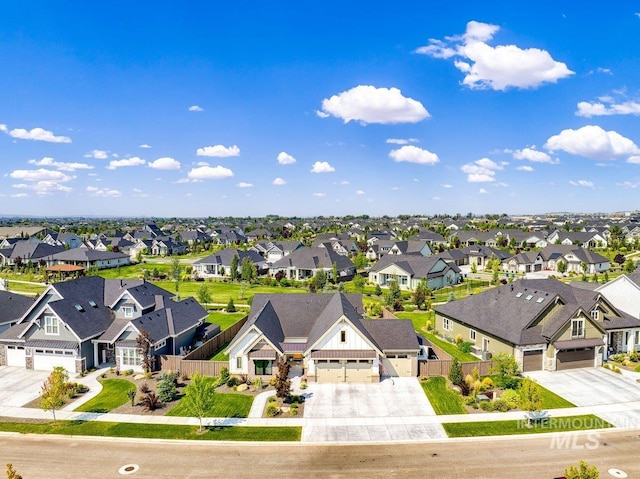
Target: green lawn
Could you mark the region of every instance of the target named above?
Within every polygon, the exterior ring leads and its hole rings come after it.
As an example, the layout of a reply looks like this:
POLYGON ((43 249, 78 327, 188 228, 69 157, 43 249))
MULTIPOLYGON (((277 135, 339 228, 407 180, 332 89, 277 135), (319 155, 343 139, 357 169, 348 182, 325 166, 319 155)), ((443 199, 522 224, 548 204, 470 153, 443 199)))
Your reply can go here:
POLYGON ((409 319, 412 321, 415 331, 419 333, 424 335, 427 321, 431 321, 433 325, 435 313, 432 309, 428 311, 397 312, 393 314, 399 318, 404 319, 409 319))
MULTIPOLYGON (((277 286, 266 286, 258 284, 249 284, 231 283, 220 281, 208 281, 204 283, 208 286, 210 294, 212 298, 212 303, 217 303, 226 305, 231 297, 236 305, 247 304, 250 298, 257 293, 304 293, 308 291, 304 288, 296 288, 290 287, 286 288, 277 286)), ((182 297, 197 297, 199 289, 203 283, 196 281, 186 281, 180 283, 178 294, 182 297)), ((175 292, 175 284, 171 281, 156 281, 155 284, 171 292, 175 292)))
POLYGON ((545 388, 540 386, 541 391, 542 405, 542 409, 546 410, 549 409, 572 408, 576 406, 562 397, 545 388))
POLYGON ((42 285, 31 283, 22 283, 14 281, 9 281, 9 291, 13 292, 26 295, 26 296, 35 297, 41 294, 47 287, 42 285))
POLYGON ((614 426, 594 415, 579 415, 581 416, 563 417, 551 417, 546 424, 536 424, 530 428, 526 427, 526 420, 491 421, 485 422, 445 423, 442 425, 449 437, 466 437, 487 436, 528 434, 562 432, 595 429, 610 428, 614 426))
MULTIPOLYGON (((227 393, 216 393, 214 396, 214 403, 212 408, 206 413, 205 417, 244 418, 248 416, 254 397, 250 395, 227 393)), ((165 416, 173 416, 190 417, 181 403, 167 412, 165 416)), ((216 382, 217 378, 205 378, 212 382, 216 382)))
POLYGON ((479 358, 469 353, 464 353, 459 350, 456 345, 438 337, 431 333, 423 332, 421 334, 433 344, 439 347, 453 357, 457 358, 461 362, 473 362, 480 361, 479 358))
POLYGON ((247 312, 241 311, 234 313, 228 313, 220 311, 210 311, 206 321, 209 323, 218 324, 221 328, 222 331, 225 330, 242 318, 247 315, 247 312))
POLYGON ((440 415, 461 414, 466 414, 467 412, 461 400, 461 396, 454 391, 448 388, 446 378, 439 376, 435 376, 421 382, 421 385, 436 414, 440 415))
POLYGON ((81 406, 75 409, 75 411, 83 412, 106 413, 126 403, 129 399, 126 393, 130 390, 136 390, 136 386, 131 382, 126 379, 105 379, 101 381, 103 387, 99 394, 81 406))
POLYGON ((172 426, 168 425, 123 423, 90 421, 58 421, 55 426, 52 422, 44 423, 28 423, 0 422, 0 431, 9 432, 44 434, 53 434, 83 436, 120 437, 163 439, 192 440, 234 441, 301 441, 301 427, 210 427, 205 434, 197 434, 198 426, 172 426))

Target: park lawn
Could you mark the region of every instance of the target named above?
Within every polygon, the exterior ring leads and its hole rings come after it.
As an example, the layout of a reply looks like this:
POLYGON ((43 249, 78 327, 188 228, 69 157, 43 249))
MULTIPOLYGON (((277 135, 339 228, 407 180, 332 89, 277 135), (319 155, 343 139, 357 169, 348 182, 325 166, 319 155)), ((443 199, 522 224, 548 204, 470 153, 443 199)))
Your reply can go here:
POLYGON ((242 426, 230 427, 208 427, 206 433, 198 434, 198 426, 125 423, 90 421, 81 421, 60 421, 56 423, 0 422, 0 431, 7 432, 42 434, 52 434, 82 436, 119 437, 154 439, 227 441, 300 441, 302 431, 301 427, 246 427, 242 426))
POLYGON ((421 381, 421 385, 429 401, 437 415, 468 414, 462 402, 460 395, 448 387, 446 378, 439 376, 435 376, 427 379, 428 380, 421 381))
MULTIPOLYGON (((233 298, 235 305, 247 304, 254 294, 259 293, 307 293, 306 289, 302 288, 271 286, 266 286, 258 284, 249 284, 233 283, 220 281, 205 282, 208 287, 212 303, 225 305, 229 302, 229 298, 233 298)), ((184 281, 179 284, 179 289, 178 294, 182 297, 198 297, 198 290, 204 282, 195 281, 184 281)), ((175 283, 172 281, 158 281, 154 284, 171 292, 175 292, 175 283)))
POLYGON ((546 423, 542 423, 532 424, 532 428, 526 427, 527 420, 516 420, 476 422, 454 423, 443 423, 443 427, 449 437, 466 437, 512 435, 550 433, 610 428, 615 426, 594 415, 578 415, 580 416, 562 417, 553 417, 548 419, 546 423))
POLYGON ((75 409, 75 411, 83 412, 106 413, 121 406, 130 400, 127 396, 127 391, 132 390, 136 391, 136 386, 130 381, 123 379, 117 379, 105 379, 101 381, 102 389, 99 394, 84 404, 75 409))
POLYGON ((243 311, 239 311, 235 313, 229 313, 218 311, 211 311, 207 317, 206 322, 215 324, 219 325, 222 331, 226 330, 232 325, 242 318, 248 314, 243 311))
POLYGON ((432 326, 433 323, 435 312, 432 310, 428 311, 399 312, 394 313, 398 318, 403 319, 409 319, 412 321, 413 325, 415 331, 421 334, 424 334, 426 327, 426 321, 431 321, 432 326))
POLYGON ((10 291, 28 296, 34 297, 38 296, 43 292, 44 292, 47 286, 35 283, 26 283, 14 281, 9 281, 9 285, 10 291))
POLYGON ((479 358, 469 353, 464 353, 459 350, 457 346, 445 340, 438 337, 431 333, 424 332, 420 333, 433 344, 439 347, 447 353, 456 358, 461 362, 473 362, 480 361, 479 358))
MULTIPOLYGON (((205 417, 228 418, 245 418, 248 416, 254 397, 250 395, 229 393, 215 393, 212 407, 206 412, 205 417)), ((191 417, 191 415, 186 409, 181 402, 164 415, 169 416, 191 417)), ((218 378, 208 378, 213 384, 218 378)))

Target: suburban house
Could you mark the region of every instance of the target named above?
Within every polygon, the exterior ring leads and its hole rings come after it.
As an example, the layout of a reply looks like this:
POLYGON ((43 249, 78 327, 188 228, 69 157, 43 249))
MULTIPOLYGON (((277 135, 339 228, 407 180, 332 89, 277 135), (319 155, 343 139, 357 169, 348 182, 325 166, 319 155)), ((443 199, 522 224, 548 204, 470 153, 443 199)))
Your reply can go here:
POLYGON ((308 279, 314 276, 317 271, 322 270, 326 272, 329 279, 336 281, 350 279, 356 272, 355 266, 349 258, 343 255, 337 253, 330 247, 302 247, 293 251, 288 255, 269 266, 269 274, 274 277, 280 271, 284 273, 286 278, 299 281, 308 279), (333 277, 333 266, 335 262, 338 279, 333 277))
POLYGON ((167 256, 184 254, 186 248, 184 244, 169 237, 164 236, 162 237, 157 237, 152 240, 151 247, 148 253, 155 256, 167 256))
POLYGON ((503 260, 502 266, 505 271, 523 273, 546 270, 557 271, 559 263, 563 262, 566 267, 566 273, 574 272, 580 274, 584 271, 588 274, 601 273, 610 270, 610 263, 609 259, 588 249, 572 245, 550 245, 538 251, 527 251, 503 260), (582 269, 586 267, 586 271, 582 269))
POLYGON ((427 240, 410 240, 406 241, 395 241, 393 245, 389 250, 387 254, 392 255, 412 255, 431 256, 433 252, 427 240))
POLYGON ((238 256, 238 265, 237 270, 240 274, 242 262, 247 258, 252 262, 259 274, 265 273, 267 266, 266 260, 260 254, 253 250, 244 251, 235 249, 227 248, 198 260, 193 263, 193 271, 196 276, 200 278, 221 277, 229 277, 231 270, 231 263, 234 256, 238 256))
POLYGON ((601 293, 567 284, 554 279, 527 280, 523 279, 472 296, 435 307, 435 327, 445 336, 452 340, 458 337, 473 344, 472 351, 485 359, 499 353, 513 354, 522 371, 547 370, 559 370, 599 366, 606 356, 610 337, 628 333, 635 335, 640 328, 640 320, 619 310, 601 293))
POLYGON ((292 241, 271 241, 266 243, 258 242, 249 249, 255 251, 265 258, 268 264, 272 264, 286 256, 304 245, 299 241, 294 240, 292 241))
POLYGON ((42 242, 49 244, 53 246, 63 246, 69 249, 80 247, 83 243, 82 239, 74 233, 49 233, 43 238, 42 242))
POLYGON ((230 373, 250 377, 269 377, 277 373, 277 364, 281 359, 301 366, 306 377, 317 382, 378 382, 382 376, 416 376, 420 346, 411 322, 407 320, 371 320, 363 318, 362 295, 330 294, 255 294, 247 321, 228 346, 230 373))
POLYGON ((369 281, 382 287, 387 287, 390 281, 396 281, 402 290, 414 290, 422 279, 426 279, 429 288, 436 289, 457 284, 461 278, 461 271, 455 264, 451 264, 436 256, 426 257, 418 255, 386 255, 375 264, 369 272, 369 281))
POLYGON ((51 284, 31 305, 13 326, 0 333, 0 365, 18 366, 36 370, 50 370, 59 365, 73 373, 80 372, 110 361, 124 369, 140 369, 140 353, 135 343, 137 335, 144 329, 153 340, 151 354, 173 354, 181 348, 190 346, 197 329, 207 317, 207 312, 192 298, 177 302, 173 301, 171 293, 143 280, 109 280, 96 276, 51 284))
POLYGON ((65 247, 59 245, 55 246, 35 240, 20 240, 12 245, 8 248, 0 250, 0 267, 10 266, 31 265, 38 267, 40 264, 50 266, 56 262, 51 259, 52 255, 65 251, 65 247))
POLYGON ((98 269, 103 269, 129 265, 131 261, 128 254, 117 252, 101 251, 84 248, 77 248, 69 250, 65 250, 50 257, 54 264, 62 264, 78 266, 85 268, 95 267, 98 269))
MULTIPOLYGON (((631 274, 619 276, 603 285, 597 286, 595 291, 605 296, 609 302, 619 310, 629 315, 634 318, 640 318, 640 272, 636 272, 631 274)), ((618 331, 610 331, 608 343, 610 353, 627 352, 640 349, 640 331, 624 330, 618 331)))
POLYGON ((501 262, 510 256, 507 252, 487 246, 481 245, 471 245, 473 246, 468 246, 460 250, 467 258, 467 264, 473 265, 474 264, 480 269, 484 269, 488 261, 495 259, 499 260, 501 262))
POLYGON ((568 232, 556 230, 547 237, 548 244, 555 244, 581 246, 585 248, 607 248, 608 242, 605 236, 596 231, 580 232, 572 231, 568 232))

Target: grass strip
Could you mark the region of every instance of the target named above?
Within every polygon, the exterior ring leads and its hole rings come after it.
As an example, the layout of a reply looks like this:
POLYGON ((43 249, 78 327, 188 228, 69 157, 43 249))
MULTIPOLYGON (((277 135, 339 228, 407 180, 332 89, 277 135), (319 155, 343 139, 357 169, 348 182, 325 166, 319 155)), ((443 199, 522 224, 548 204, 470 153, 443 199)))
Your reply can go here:
POLYGON ((123 405, 128 401, 127 392, 130 390, 136 390, 136 386, 130 381, 123 379, 117 379, 105 379, 101 381, 102 389, 99 394, 84 404, 75 409, 75 411, 83 412, 106 413, 123 405))
POLYGON ((495 421, 452 423, 443 423, 443 427, 449 437, 469 437, 531 434, 564 432, 596 429, 611 428, 615 426, 602 419, 594 415, 578 415, 580 416, 552 417, 543 422, 533 424, 528 428, 526 419, 518 420, 495 421))
POLYGON ((446 378, 439 376, 433 376, 421 382, 421 385, 428 399, 437 415, 464 414, 468 414, 461 400, 461 396, 454 391, 448 388, 446 378))
MULTIPOLYGON (((215 393, 212 407, 206 412, 205 417, 245 418, 247 417, 251 408, 254 398, 253 396, 245 394, 221 393, 215 393)), ((177 406, 168 411, 164 416, 171 416, 188 417, 192 416, 180 402, 177 406)), ((218 378, 210 378, 215 381, 218 378)))
POLYGON ((481 360, 479 358, 469 353, 465 353, 459 350, 457 346, 436 336, 432 333, 422 332, 421 334, 433 344, 439 347, 447 353, 461 362, 476 362, 481 360))
POLYGON ((155 439, 199 440, 218 441, 300 441, 302 431, 300 427, 250 427, 236 426, 208 427, 206 433, 198 434, 198 426, 174 425, 141 424, 92 421, 81 421, 62 421, 42 423, 12 422, 0 422, 0 431, 28 434, 48 434, 138 438, 155 439))

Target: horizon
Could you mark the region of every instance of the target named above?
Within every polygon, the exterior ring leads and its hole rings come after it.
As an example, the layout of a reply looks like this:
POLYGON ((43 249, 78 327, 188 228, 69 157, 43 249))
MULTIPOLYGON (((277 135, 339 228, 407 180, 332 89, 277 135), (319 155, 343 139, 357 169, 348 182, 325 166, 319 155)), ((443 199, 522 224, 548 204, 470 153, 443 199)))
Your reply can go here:
POLYGON ((394 10, 379 2, 326 3, 295 8, 280 4, 195 4, 173 7, 143 1, 127 6, 126 15, 111 5, 92 5, 82 9, 39 2, 6 4, 0 22, 0 57, 6 73, 0 80, 0 197, 7 217, 57 218, 196 218, 396 216, 402 211, 422 211, 416 216, 506 214, 510 216, 535 216, 541 211, 566 211, 565 215, 591 211, 630 212, 640 181, 640 74, 636 44, 640 44, 640 8, 616 0, 604 10, 589 9, 565 0, 554 4, 514 6, 502 0, 485 6, 467 1, 451 6, 409 2, 394 10))

